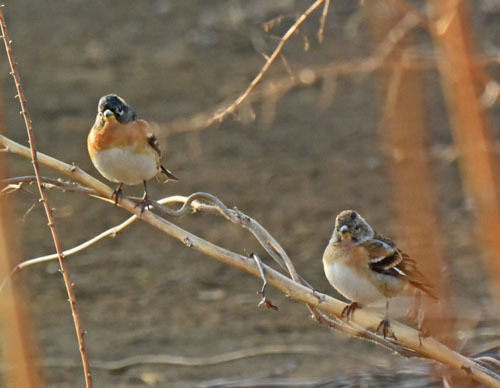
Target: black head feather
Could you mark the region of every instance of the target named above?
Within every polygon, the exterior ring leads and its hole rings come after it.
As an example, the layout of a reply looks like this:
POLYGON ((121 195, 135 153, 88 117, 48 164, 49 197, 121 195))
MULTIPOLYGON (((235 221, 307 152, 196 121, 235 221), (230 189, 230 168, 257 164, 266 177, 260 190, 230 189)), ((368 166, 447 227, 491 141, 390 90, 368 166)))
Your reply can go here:
POLYGON ((110 94, 100 98, 98 105, 98 112, 103 114, 106 110, 110 110, 115 116, 117 120, 121 123, 128 123, 137 120, 137 115, 133 108, 126 103, 123 99, 115 94, 110 94))

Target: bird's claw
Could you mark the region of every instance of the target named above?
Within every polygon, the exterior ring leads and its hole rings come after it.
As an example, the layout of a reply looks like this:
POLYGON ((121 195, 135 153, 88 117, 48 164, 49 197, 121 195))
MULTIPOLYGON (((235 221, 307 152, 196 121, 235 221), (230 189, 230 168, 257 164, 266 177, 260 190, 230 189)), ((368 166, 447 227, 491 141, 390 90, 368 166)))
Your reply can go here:
POLYGON ((141 211, 140 210, 140 215, 142 215, 144 211, 149 209, 149 207, 151 204, 151 202, 147 196, 146 196, 140 200, 134 207, 135 208, 140 207, 141 211))
POLYGON ((355 310, 362 307, 359 303, 355 302, 352 302, 349 304, 342 310, 341 317, 345 317, 348 322, 352 317, 355 310))
POLYGON ((385 340, 389 335, 395 340, 398 340, 390 327, 390 322, 388 318, 384 318, 379 324, 376 330, 377 333, 381 332, 385 340))
POLYGON ((119 201, 122 197, 122 184, 120 184, 113 192, 111 196, 111 199, 114 199, 114 203, 116 207, 119 201))

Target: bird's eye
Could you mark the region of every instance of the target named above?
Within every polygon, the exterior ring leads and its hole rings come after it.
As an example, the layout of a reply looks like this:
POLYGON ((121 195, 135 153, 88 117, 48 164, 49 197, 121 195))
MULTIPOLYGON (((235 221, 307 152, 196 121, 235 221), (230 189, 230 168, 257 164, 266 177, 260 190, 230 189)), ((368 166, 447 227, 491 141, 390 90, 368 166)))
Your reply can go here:
POLYGON ((123 114, 123 110, 121 108, 117 108, 116 110, 116 114, 118 115, 122 115, 123 114))
POLYGON ((359 225, 356 225, 354 228, 354 230, 358 231, 360 229, 359 225))

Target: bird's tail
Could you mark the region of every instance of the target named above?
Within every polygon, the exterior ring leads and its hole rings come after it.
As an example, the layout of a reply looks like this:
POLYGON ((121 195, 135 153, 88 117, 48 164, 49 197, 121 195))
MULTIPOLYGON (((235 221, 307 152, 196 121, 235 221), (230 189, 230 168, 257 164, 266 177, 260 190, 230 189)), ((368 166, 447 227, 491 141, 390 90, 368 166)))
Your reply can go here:
POLYGON ((170 181, 179 181, 179 178, 177 177, 167 169, 165 167, 161 166, 160 165, 160 170, 156 176, 156 178, 160 183, 164 183, 170 181))

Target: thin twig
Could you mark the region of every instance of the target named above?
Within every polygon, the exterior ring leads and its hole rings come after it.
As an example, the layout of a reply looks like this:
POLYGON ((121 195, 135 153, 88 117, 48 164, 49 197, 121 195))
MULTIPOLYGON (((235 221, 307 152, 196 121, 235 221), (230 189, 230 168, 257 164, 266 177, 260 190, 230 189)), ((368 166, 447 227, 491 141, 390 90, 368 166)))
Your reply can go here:
POLYGON ((43 203, 55 247, 58 255, 60 268, 64 281, 67 292, 79 345, 85 377, 86 387, 92 388, 92 383, 90 367, 87 356, 84 338, 84 332, 78 312, 75 297, 71 280, 64 261, 61 244, 52 210, 44 189, 38 162, 35 136, 28 110, 16 64, 14 60, 12 52, 11 41, 8 35, 6 24, 2 8, 0 6, 0 25, 3 39, 11 71, 17 92, 17 96, 19 100, 29 140, 32 163, 36 177, 42 203, 43 203))
MULTIPOLYGON (((155 364, 162 365, 170 365, 186 367, 193 367, 210 366, 237 361, 243 359, 276 354, 305 354, 322 357, 335 354, 334 352, 325 350, 318 346, 306 345, 290 345, 276 344, 274 345, 266 345, 259 347, 252 347, 216 355, 201 357, 190 357, 175 355, 164 354, 144 355, 139 355, 113 361, 97 360, 92 360, 92 367, 98 369, 110 371, 122 371, 126 369, 138 366, 155 364)), ((60 368, 61 367, 74 367, 77 365, 71 360, 58 358, 45 360, 44 366, 60 368)))
MULTIPOLYGON (((48 189, 56 187, 64 191, 71 192, 76 192, 89 195, 98 195, 96 191, 92 189, 82 186, 73 182, 69 182, 58 179, 51 178, 45 177, 41 177, 43 184, 44 188, 48 188, 48 189)), ((0 180, 0 185, 6 185, 0 192, 1 193, 10 193, 21 189, 23 183, 31 183, 36 182, 36 176, 19 176, 21 177, 16 177, 5 179, 0 180)))
POLYGON ((257 75, 252 81, 245 91, 230 105, 209 119, 206 125, 209 126, 216 122, 221 122, 227 115, 235 112, 235 111, 247 97, 253 89, 261 80, 269 68, 281 51, 287 41, 298 29, 301 24, 306 20, 308 16, 318 8, 325 0, 316 0, 304 13, 300 15, 294 23, 283 36, 272 54, 268 59, 257 75))
MULTIPOLYGON (((135 214, 123 222, 108 229, 88 240, 70 249, 63 251, 64 259, 81 252, 107 237, 114 237, 133 223, 139 218, 135 214)), ((7 282, 13 275, 30 266, 58 259, 58 253, 38 257, 23 261, 15 266, 9 274, 0 284, 0 293, 7 282)), ((190 202, 186 201, 182 207, 177 211, 173 210, 169 213, 170 215, 179 216, 184 214, 189 208, 190 202)), ((161 206, 163 204, 173 202, 180 202, 179 197, 170 197, 162 199, 157 202, 153 201, 157 206, 161 206)), ((83 190, 78 189, 72 190, 66 190, 73 192, 84 193, 95 196, 96 191, 79 185, 77 186, 83 190)), ((17 182, 20 178, 11 178, 11 179, 0 181, 0 183, 7 181, 17 182)), ((72 183, 65 183, 65 185, 55 185, 55 187, 66 189, 66 184, 75 185, 72 183)), ((26 177, 22 177, 24 181, 31 181, 26 177)), ((105 200, 109 202, 108 200, 102 197, 97 198, 105 200)), ((62 181, 58 180, 56 181, 59 183, 62 181)), ((45 182, 48 178, 44 178, 45 182)))
POLYGON ((266 289, 268 284, 263 265, 261 260, 256 253, 252 253, 249 257, 254 259, 256 263, 262 280, 263 280, 263 284, 260 291, 257 292, 258 295, 262 296, 261 300, 258 304, 259 308, 262 305, 269 309, 274 309, 272 310, 278 311, 279 309, 277 306, 273 305, 271 301, 267 298, 266 293, 266 289))
MULTIPOLYGON (((500 388, 500 381, 497 375, 475 361, 452 350, 431 337, 422 337, 417 330, 404 325, 396 321, 391 321, 391 327, 398 340, 393 343, 415 351, 419 356, 432 359, 467 374, 473 379, 490 387, 500 388)), ((150 211, 146 209, 142 214, 141 219, 156 228, 182 242, 187 246, 215 259, 256 276, 261 277, 255 261, 209 242, 183 229, 150 211)), ((268 282, 291 298, 333 315, 340 319, 346 304, 327 295, 316 292, 290 279, 267 265, 263 264, 268 282)), ((103 196, 109 197, 112 192, 111 188, 82 171, 58 160, 43 154, 39 153, 39 161, 67 175, 84 185, 93 188, 103 196)), ((383 317, 365 309, 359 309, 349 321, 367 329, 376 327, 383 317)), ((28 157, 30 153, 29 149, 20 145, 5 137, 0 135, 0 145, 9 146, 12 152, 28 157)), ((127 198, 120 200, 119 206, 134 214, 139 215, 140 210, 135 207, 135 202, 127 198)))
POLYGON ((317 35, 318 40, 320 43, 323 42, 324 38, 324 30, 326 22, 326 18, 327 16, 330 3, 330 0, 325 0, 325 1, 322 14, 320 20, 320 26, 317 35))
POLYGON ((430 30, 429 20, 428 20, 427 16, 411 4, 404 0, 392 0, 391 5, 395 6, 401 13, 406 14, 410 13, 414 15, 418 20, 418 25, 426 30, 430 30))

